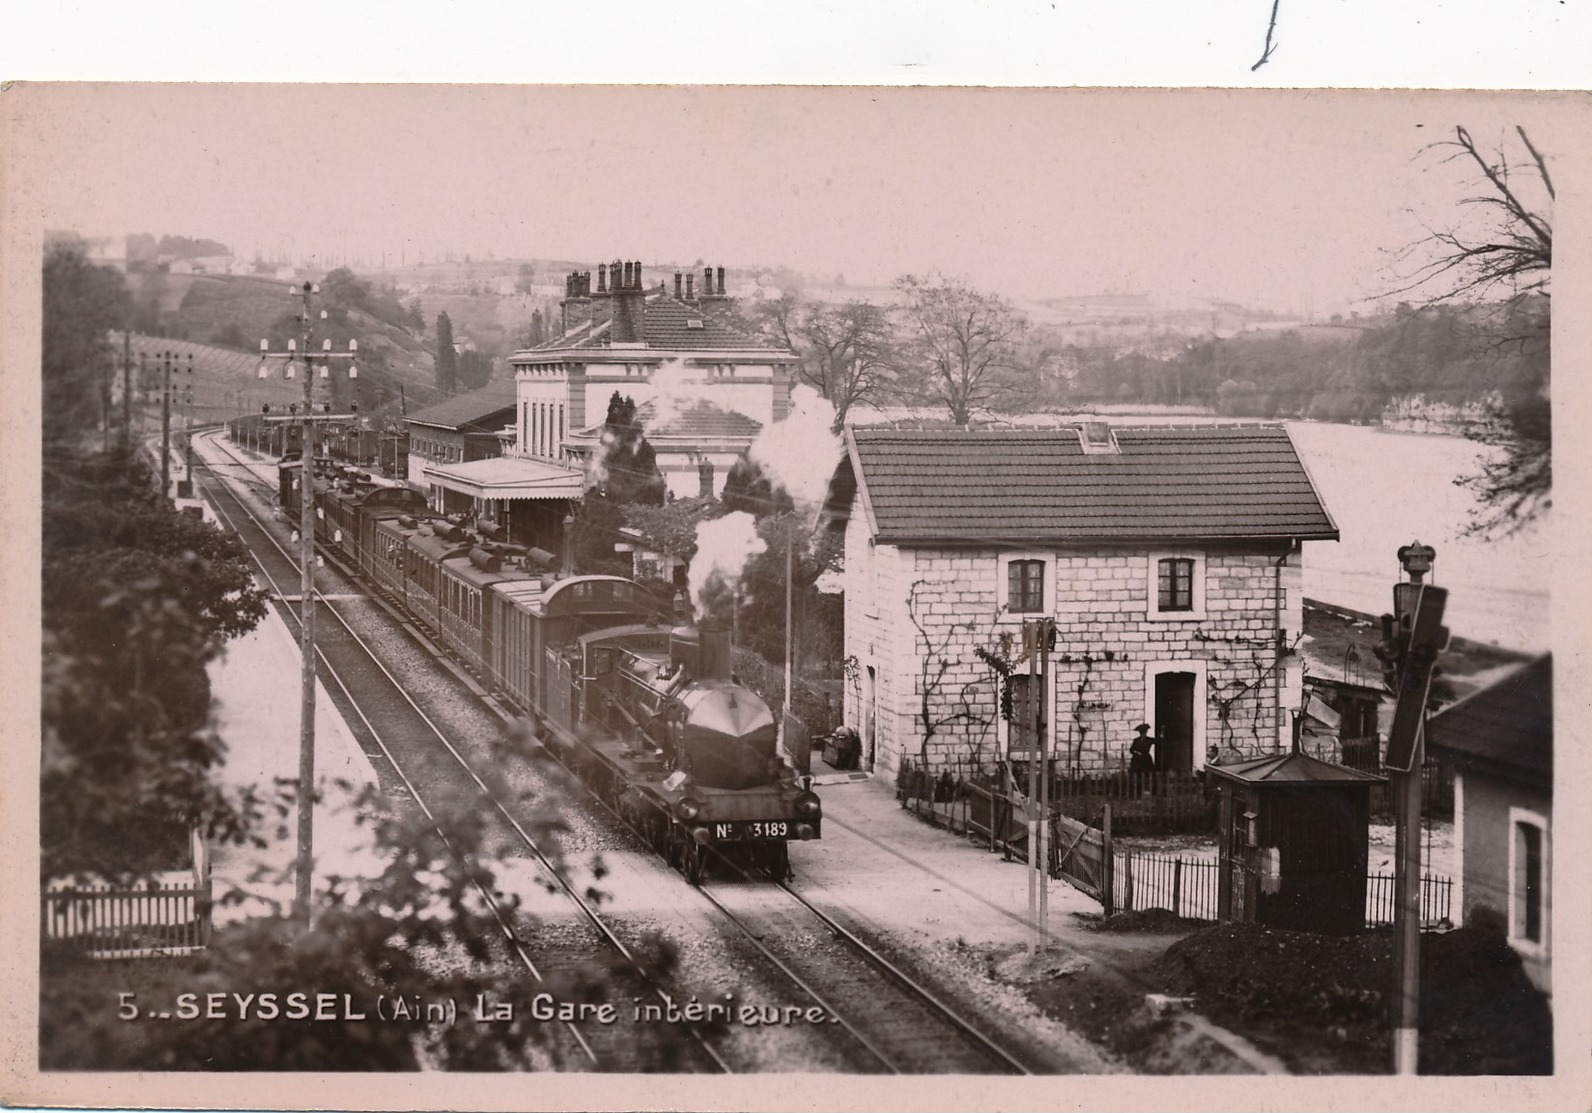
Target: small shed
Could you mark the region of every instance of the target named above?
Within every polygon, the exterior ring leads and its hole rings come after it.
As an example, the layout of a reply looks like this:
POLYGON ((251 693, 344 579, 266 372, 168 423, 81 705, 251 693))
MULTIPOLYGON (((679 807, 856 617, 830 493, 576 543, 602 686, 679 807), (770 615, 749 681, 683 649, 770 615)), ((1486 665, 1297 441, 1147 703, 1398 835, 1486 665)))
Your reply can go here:
POLYGON ((1371 787, 1384 779, 1377 775, 1326 762, 1296 750, 1207 769, 1220 791, 1218 914, 1224 920, 1256 922, 1279 928, 1347 934, 1364 929, 1371 787))

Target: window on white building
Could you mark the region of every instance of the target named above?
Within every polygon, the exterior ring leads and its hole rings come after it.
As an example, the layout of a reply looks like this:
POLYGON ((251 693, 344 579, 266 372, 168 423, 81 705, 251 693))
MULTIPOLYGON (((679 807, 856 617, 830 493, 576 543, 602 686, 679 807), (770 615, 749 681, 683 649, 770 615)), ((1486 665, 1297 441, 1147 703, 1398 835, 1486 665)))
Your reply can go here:
POLYGON ((1153 552, 1148 556, 1147 614, 1150 619, 1203 619, 1205 615, 1205 560, 1203 554, 1192 552, 1153 552))
POLYGON ((1013 552, 1001 554, 998 560, 997 579, 997 604, 1003 615, 1026 615, 1048 613, 1055 608, 1055 561, 1045 554, 1036 552, 1013 552))
POLYGON ((1540 952, 1546 947, 1548 915, 1548 841, 1546 820, 1542 816, 1517 808, 1510 808, 1511 838, 1509 861, 1509 939, 1518 949, 1529 952, 1540 952))

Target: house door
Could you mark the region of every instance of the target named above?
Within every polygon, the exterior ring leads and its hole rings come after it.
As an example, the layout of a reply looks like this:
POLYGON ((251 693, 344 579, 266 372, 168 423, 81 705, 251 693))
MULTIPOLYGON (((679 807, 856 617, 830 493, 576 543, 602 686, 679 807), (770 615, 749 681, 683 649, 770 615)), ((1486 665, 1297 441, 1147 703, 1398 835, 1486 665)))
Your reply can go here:
POLYGON ((866 667, 865 678, 865 690, 863 696, 863 745, 862 766, 865 771, 871 771, 874 765, 875 753, 877 710, 877 687, 875 666, 866 667))
POLYGON ((1190 672, 1165 672, 1155 676, 1155 714, 1158 770, 1163 771, 1190 771, 1194 768, 1193 751, 1195 674, 1190 672))

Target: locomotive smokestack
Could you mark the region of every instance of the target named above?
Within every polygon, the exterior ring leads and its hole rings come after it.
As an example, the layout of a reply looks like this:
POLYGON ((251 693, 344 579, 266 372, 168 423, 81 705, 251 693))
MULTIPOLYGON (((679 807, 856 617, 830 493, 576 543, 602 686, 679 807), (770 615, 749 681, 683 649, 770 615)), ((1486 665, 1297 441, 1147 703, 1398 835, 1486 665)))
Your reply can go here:
POLYGON ((709 620, 702 623, 699 629, 700 647, 698 672, 696 678, 701 681, 730 681, 732 669, 732 650, 729 626, 709 620))

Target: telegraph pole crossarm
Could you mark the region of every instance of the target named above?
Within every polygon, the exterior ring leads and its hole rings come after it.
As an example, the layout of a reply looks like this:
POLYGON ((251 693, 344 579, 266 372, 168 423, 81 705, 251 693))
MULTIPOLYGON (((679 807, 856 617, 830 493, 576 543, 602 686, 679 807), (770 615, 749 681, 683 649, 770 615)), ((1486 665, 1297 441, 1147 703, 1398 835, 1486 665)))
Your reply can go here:
MULTIPOLYGON (((269 377, 269 360, 283 360, 286 377, 292 379, 301 368, 303 375, 303 401, 294 418, 300 430, 299 485, 300 489, 299 542, 302 677, 297 839, 294 916, 307 928, 311 920, 313 864, 313 817, 315 770, 315 709, 316 673, 314 627, 314 516, 313 479, 315 452, 312 437, 316 424, 313 414, 313 390, 317 369, 311 362, 312 327, 309 301, 320 289, 309 281, 288 288, 301 302, 300 322, 302 349, 290 338, 286 351, 272 353, 268 340, 262 340, 258 378, 269 377)), ((357 378, 357 341, 350 340, 348 353, 333 353, 330 340, 325 341, 320 356, 319 377, 328 379, 331 360, 349 359, 349 378, 357 378)))

